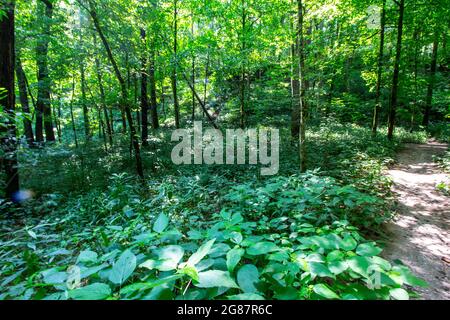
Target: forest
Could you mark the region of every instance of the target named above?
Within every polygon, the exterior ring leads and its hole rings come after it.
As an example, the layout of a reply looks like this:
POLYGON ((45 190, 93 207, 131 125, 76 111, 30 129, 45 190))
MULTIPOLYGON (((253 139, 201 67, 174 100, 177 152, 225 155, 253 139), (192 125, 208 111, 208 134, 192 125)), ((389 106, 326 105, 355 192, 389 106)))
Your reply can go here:
POLYGON ((0 300, 450 300, 450 51, 450 0, 0 0, 0 300))

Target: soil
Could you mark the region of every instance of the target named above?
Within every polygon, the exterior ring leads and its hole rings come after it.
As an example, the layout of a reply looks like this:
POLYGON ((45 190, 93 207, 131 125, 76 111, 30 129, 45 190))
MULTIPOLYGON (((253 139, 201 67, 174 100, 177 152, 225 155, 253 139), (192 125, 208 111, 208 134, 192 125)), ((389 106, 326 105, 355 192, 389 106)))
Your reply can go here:
POLYGON ((398 260, 410 267, 416 275, 428 282, 429 287, 415 290, 419 295, 420 299, 431 300, 450 300, 450 231, 450 197, 436 190, 436 184, 449 179, 449 175, 444 173, 434 161, 433 156, 440 155, 448 149, 448 145, 431 140, 426 144, 407 144, 404 149, 398 154, 397 163, 388 173, 394 181, 393 191, 397 198, 397 217, 385 227, 389 240, 384 253, 384 257, 391 261, 398 260))

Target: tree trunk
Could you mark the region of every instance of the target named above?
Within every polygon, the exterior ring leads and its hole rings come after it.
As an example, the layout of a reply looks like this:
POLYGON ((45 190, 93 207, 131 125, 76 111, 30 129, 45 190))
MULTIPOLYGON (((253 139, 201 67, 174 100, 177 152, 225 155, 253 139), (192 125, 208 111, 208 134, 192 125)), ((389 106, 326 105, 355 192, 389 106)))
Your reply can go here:
POLYGON ((157 106, 156 80, 155 77, 155 54, 154 43, 152 42, 151 54, 150 65, 149 75, 150 85, 150 100, 151 110, 150 108, 151 113, 152 123, 153 129, 157 130, 159 127, 158 113, 157 106))
POLYGON ((26 79, 25 73, 23 69, 21 61, 19 56, 17 54, 16 61, 16 72, 18 81, 19 95, 20 101, 24 115, 23 126, 24 124, 24 131, 27 142, 30 147, 32 147, 34 143, 34 138, 30 112, 28 96, 27 92, 26 79))
POLYGON ((298 104, 300 91, 299 90, 299 77, 298 48, 298 36, 297 32, 294 32, 295 28, 295 24, 292 20, 291 25, 292 32, 295 36, 291 45, 291 102, 292 106, 291 125, 291 136, 298 139, 300 130, 299 115, 299 106, 298 104))
POLYGON ((109 60, 113 67, 115 75, 119 82, 121 87, 122 101, 130 130, 131 142, 134 150, 136 163, 136 167, 138 175, 143 179, 144 177, 142 162, 139 143, 135 128, 133 124, 131 109, 129 105, 127 90, 125 81, 124 80, 116 62, 113 56, 108 42, 101 29, 98 17, 93 4, 93 0, 89 0, 89 12, 93 20, 96 29, 101 39, 107 53, 109 60))
POLYGON ((148 130, 148 111, 149 107, 148 103, 147 84, 147 67, 148 67, 147 63, 146 40, 146 33, 144 29, 141 29, 141 38, 143 46, 141 61, 141 110, 142 122, 141 120, 142 126, 142 142, 143 146, 148 146, 148 137, 149 139, 148 130))
POLYGON ((386 0, 383 0, 381 16, 380 37, 380 41, 378 61, 377 79, 376 92, 376 101, 374 109, 373 119, 372 130, 373 135, 376 136, 377 134, 379 120, 379 116, 382 109, 381 96, 382 75, 382 71, 384 59, 384 51, 385 29, 386 12, 385 10, 386 0))
POLYGON ((246 57, 245 59, 246 53, 246 43, 245 38, 246 34, 246 30, 247 14, 245 8, 245 0, 242 0, 241 5, 242 6, 241 19, 241 50, 242 55, 241 58, 240 95, 240 127, 244 129, 246 120, 245 118, 246 110, 246 91, 245 93, 246 87, 246 57))
POLYGON ((305 96, 306 96, 305 66, 304 40, 303 31, 304 9, 303 5, 302 0, 298 0, 298 46, 299 50, 298 54, 299 76, 299 89, 300 93, 298 103, 299 101, 299 121, 300 125, 299 144, 300 170, 301 172, 305 172, 307 169, 307 162, 306 139, 306 120, 307 108, 305 96))
POLYGON ((393 76, 392 89, 390 103, 390 109, 388 131, 388 139, 393 141, 395 123, 397 102, 398 97, 399 79, 400 66, 402 46, 403 24, 404 12, 405 4, 405 0, 400 0, 399 6, 399 10, 398 31, 397 38, 396 53, 394 69, 393 76))
POLYGON ((423 122, 424 127, 429 125, 432 104, 433 92, 435 81, 436 72, 437 66, 438 48, 439 44, 439 35, 437 29, 435 32, 433 44, 433 50, 432 54, 430 74, 428 83, 427 94, 425 104, 425 108, 423 122))
POLYGON ((174 41, 174 51, 173 49, 174 55, 174 59, 171 79, 174 103, 175 124, 176 128, 180 128, 180 116, 179 103, 177 89, 177 67, 178 63, 177 58, 177 32, 178 34, 177 25, 177 0, 174 0, 174 27, 173 31, 174 41))
POLYGON ((0 20, 0 88, 4 88, 7 92, 4 94, 0 95, 0 105, 2 105, 6 114, 6 119, 2 119, 0 129, 0 140, 2 151, 0 161, 0 168, 2 168, 5 174, 5 196, 14 201, 14 194, 19 191, 19 179, 17 153, 17 143, 15 121, 15 101, 14 78, 15 51, 14 30, 14 0, 2 1, 2 8, 6 13, 0 20))
POLYGON ((53 4, 48 0, 41 0, 45 5, 45 18, 43 20, 42 34, 37 39, 36 53, 38 70, 38 92, 36 116, 36 138, 37 142, 44 142, 42 123, 42 118, 44 121, 44 125, 46 140, 51 142, 55 140, 51 113, 50 100, 51 79, 49 78, 48 61, 48 47, 51 34, 51 22, 53 14, 53 4))
POLYGON ((75 93, 75 78, 73 79, 72 90, 72 95, 70 103, 70 110, 72 129, 73 131, 76 148, 78 148, 78 142, 76 128, 74 116, 73 109, 73 105, 75 93))
POLYGON ((85 72, 84 61, 80 61, 81 81, 81 87, 82 101, 81 101, 83 113, 85 136, 88 141, 91 139, 91 133, 90 126, 89 113, 87 105, 86 90, 86 85, 85 72))

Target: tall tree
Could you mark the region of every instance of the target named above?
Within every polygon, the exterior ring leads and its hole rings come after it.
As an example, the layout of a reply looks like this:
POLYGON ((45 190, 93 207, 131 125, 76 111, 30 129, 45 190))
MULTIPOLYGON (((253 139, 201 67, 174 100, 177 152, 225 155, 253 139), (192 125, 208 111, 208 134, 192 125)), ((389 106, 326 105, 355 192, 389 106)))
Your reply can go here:
POLYGON ((146 31, 142 27, 141 32, 142 49, 141 66, 141 111, 142 121, 141 119, 142 127, 142 142, 143 146, 148 146, 148 137, 149 139, 148 130, 148 111, 149 107, 148 103, 147 82, 147 68, 148 70, 146 43, 146 31))
POLYGON ((5 117, 2 117, 0 128, 0 139, 2 151, 0 160, 0 164, 5 174, 5 193, 6 197, 13 200, 15 194, 19 189, 19 179, 17 153, 17 142, 15 120, 15 103, 14 80, 15 48, 14 21, 15 0, 0 0, 0 11, 4 11, 4 15, 0 15, 0 90, 6 90, 6 92, 0 92, 0 105, 4 107, 5 117))
POLYGON ((395 123, 396 119, 396 112, 398 96, 399 86, 399 78, 402 47, 403 26, 405 5, 405 0, 400 0, 400 3, 396 2, 399 7, 399 15, 397 29, 397 36, 396 53, 394 67, 393 75, 392 88, 390 102, 390 108, 388 130, 388 135, 389 141, 393 139, 395 123))
POLYGON ((439 43, 439 34, 438 27, 436 27, 433 44, 433 48, 431 60, 431 64, 426 96, 423 123, 424 126, 428 126, 429 124, 432 105, 433 91, 435 83, 436 74, 437 66, 438 51, 439 43))
POLYGON ((155 76, 155 45, 154 41, 152 41, 151 48, 150 67, 149 71, 150 91, 150 104, 151 108, 150 109, 151 113, 152 125, 153 129, 157 130, 159 127, 159 123, 157 105, 156 81, 155 76))
POLYGON ((175 124, 176 128, 180 128, 180 113, 179 106, 177 80, 178 58, 177 54, 178 48, 178 17, 178 1, 174 0, 173 23, 173 57, 174 61, 173 62, 171 79, 172 87, 173 94, 174 104, 175 124))
POLYGON ((28 92, 26 82, 26 76, 22 66, 22 62, 18 53, 16 56, 16 63, 15 63, 17 79, 19 91, 19 99, 22 107, 22 111, 24 114, 24 118, 23 123, 25 136, 29 146, 33 146, 34 142, 34 137, 32 125, 31 116, 28 97, 28 92))
POLYGON ((299 69, 298 67, 299 75, 299 97, 298 101, 299 107, 299 121, 300 125, 299 144, 300 170, 301 172, 305 172, 307 169, 307 161, 306 138, 306 116, 307 112, 306 91, 305 66, 305 51, 304 28, 304 6, 301 0, 297 0, 298 8, 297 12, 298 24, 298 61, 299 69))
POLYGON ((134 126, 133 121, 130 105, 128 97, 127 86, 125 81, 120 71, 116 61, 113 55, 109 44, 105 36, 101 27, 95 6, 94 0, 88 0, 88 6, 87 8, 91 16, 95 27, 101 39, 107 53, 108 58, 113 68, 116 77, 120 85, 122 98, 121 104, 124 106, 124 109, 130 130, 131 142, 134 151, 136 163, 136 169, 139 176, 143 179, 144 175, 141 156, 140 147, 138 139, 136 130, 134 126))
POLYGON ((51 27, 53 16, 53 3, 49 0, 40 0, 38 3, 38 9, 39 15, 42 25, 42 33, 37 40, 36 53, 38 72, 37 78, 38 80, 38 91, 36 117, 36 138, 37 142, 43 142, 44 140, 42 122, 43 119, 45 132, 46 140, 51 142, 56 140, 53 129, 53 125, 51 113, 51 101, 50 97, 51 85, 51 80, 49 76, 48 59, 48 50, 51 33, 51 27), (42 12, 41 4, 42 2, 44 6, 43 10, 45 12, 41 15, 42 12))
POLYGON ((379 115, 381 111, 382 107, 381 97, 382 77, 383 66, 384 58, 384 50, 385 34, 386 6, 386 0, 383 0, 381 12, 380 29, 380 39, 378 59, 377 79, 376 90, 376 100, 374 110, 372 128, 372 132, 374 136, 377 134, 379 119, 379 115))

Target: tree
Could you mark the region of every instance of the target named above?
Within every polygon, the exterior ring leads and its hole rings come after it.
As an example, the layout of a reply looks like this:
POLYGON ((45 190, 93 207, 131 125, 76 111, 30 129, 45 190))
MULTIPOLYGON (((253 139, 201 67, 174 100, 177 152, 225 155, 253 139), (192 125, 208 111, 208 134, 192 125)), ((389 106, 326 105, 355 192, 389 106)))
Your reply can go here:
POLYGON ((38 4, 38 12, 42 25, 42 35, 38 37, 36 49, 36 55, 38 70, 38 91, 36 117, 36 142, 44 142, 42 119, 44 123, 45 133, 46 140, 50 142, 55 141, 55 137, 53 129, 53 125, 50 106, 51 102, 50 98, 51 80, 49 76, 48 59, 48 50, 51 33, 51 27, 53 12, 53 3, 49 0, 40 0, 39 4, 42 2, 46 8, 43 8, 44 13, 42 15, 42 8, 38 4))
POLYGON ((388 136, 389 140, 393 139, 396 114, 397 103, 399 87, 399 78, 402 47, 403 25, 405 5, 405 0, 400 0, 400 3, 398 3, 399 9, 399 15, 397 29, 397 36, 396 53, 394 66, 392 86, 391 96, 390 103, 390 108, 388 130, 388 136))
POLYGON ((372 132, 374 136, 377 134, 379 119, 379 115, 382 108, 381 97, 382 75, 383 70, 384 54, 385 31, 386 9, 386 0, 383 1, 381 12, 380 31, 380 39, 378 59, 377 79, 376 90, 376 100, 374 110, 372 128, 372 132))
POLYGON ((130 130, 131 143, 134 150, 135 157, 136 163, 136 169, 139 176, 143 179, 144 175, 141 156, 139 143, 136 130, 134 126, 133 121, 131 110, 128 99, 127 87, 124 79, 119 69, 108 42, 103 32, 98 18, 96 8, 95 10, 94 0, 88 0, 88 7, 85 7, 89 12, 92 18, 95 27, 101 39, 105 49, 107 53, 108 58, 112 66, 117 79, 120 85, 122 98, 121 104, 123 105, 130 130))
POLYGON ((437 27, 436 27, 433 44, 433 49, 432 54, 430 71, 427 89, 427 93, 425 102, 425 106, 423 122, 424 127, 429 125, 431 108, 432 108, 433 91, 435 83, 436 72, 437 66, 438 48, 439 44, 439 32, 437 27))
POLYGON ((302 0, 297 0, 298 8, 297 12, 298 24, 298 44, 297 42, 298 50, 298 57, 299 85, 299 98, 298 100, 300 132, 299 137, 299 147, 300 169, 301 172, 305 172, 307 169, 307 161, 306 138, 306 115, 307 111, 306 96, 305 63, 305 56, 304 25, 304 8, 302 0))
POLYGON ((148 146, 148 111, 149 107, 148 103, 147 84, 147 71, 148 67, 147 63, 146 40, 146 32, 142 27, 141 31, 141 35, 143 51, 141 59, 141 99, 142 133, 142 143, 144 146, 148 146))
POLYGON ((176 128, 180 128, 180 115, 178 95, 177 78, 178 58, 177 54, 178 46, 178 20, 177 22, 178 16, 178 9, 177 4, 178 4, 177 0, 174 0, 173 21, 173 61, 171 81, 173 94, 174 104, 175 124, 176 128))
POLYGON ((19 54, 16 54, 16 61, 15 65, 16 73, 18 81, 19 93, 19 97, 22 108, 22 112, 24 113, 24 118, 23 123, 26 140, 30 147, 34 145, 34 137, 31 119, 31 115, 30 110, 28 96, 27 82, 25 73, 23 69, 21 60, 19 54))
POLYGON ((15 0, 0 0, 0 12, 4 11, 4 16, 0 14, 0 48, 0 104, 4 109, 5 117, 2 116, 2 120, 0 124, 1 153, 0 163, 5 175, 5 196, 13 201, 15 193, 19 191, 19 178, 17 154, 17 142, 15 120, 15 103, 14 80, 15 48, 14 18, 15 0))

